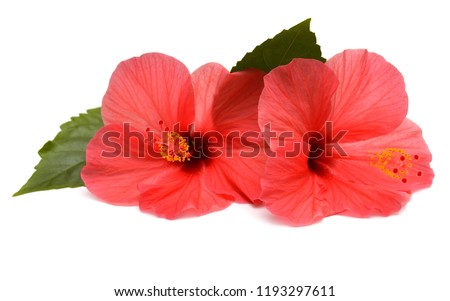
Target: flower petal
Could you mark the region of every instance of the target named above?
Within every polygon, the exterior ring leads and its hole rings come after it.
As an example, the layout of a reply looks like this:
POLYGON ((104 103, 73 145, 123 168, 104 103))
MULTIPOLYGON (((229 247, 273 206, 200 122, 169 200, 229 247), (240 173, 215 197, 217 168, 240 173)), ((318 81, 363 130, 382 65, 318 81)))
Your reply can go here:
POLYGON ((139 199, 138 183, 147 179, 156 173, 167 168, 168 162, 160 158, 151 158, 147 152, 145 146, 145 136, 141 133, 135 130, 130 130, 129 140, 125 138, 123 126, 119 125, 108 125, 101 128, 92 139, 87 146, 86 151, 86 166, 82 169, 81 176, 88 190, 105 202, 116 205, 138 205, 139 199))
POLYGON ((196 129, 201 129, 204 139, 214 138, 220 144, 219 149, 214 150, 214 158, 209 158, 206 167, 206 184, 213 191, 220 194, 232 195, 239 200, 255 200, 259 197, 260 189, 259 179, 264 167, 264 158, 258 151, 263 142, 260 136, 257 120, 259 97, 263 87, 263 80, 264 72, 257 70, 249 70, 230 74, 225 68, 218 64, 209 63, 203 66, 194 72, 192 76, 196 100, 196 129), (243 135, 249 135, 258 140, 255 145, 258 149, 252 158, 240 157, 240 152, 243 148, 243 135), (233 131, 236 136, 227 136, 233 131), (222 153, 218 156, 217 151, 222 153))
POLYGON ((272 213, 287 219, 290 224, 297 226, 302 226, 311 224, 321 220, 324 217, 334 214, 341 209, 337 208, 332 208, 330 203, 325 201, 322 191, 323 190, 319 182, 320 178, 308 170, 307 157, 302 155, 294 157, 285 156, 284 149, 278 148, 276 157, 268 157, 265 172, 261 181, 262 191, 261 196, 261 200, 272 213))
POLYGON ((331 120, 333 121, 335 130, 345 130, 349 131, 343 139, 347 141, 355 141, 367 139, 388 133, 398 127, 405 117, 408 109, 408 100, 403 77, 399 71, 382 57, 366 50, 347 50, 327 60, 326 65, 334 71, 339 81, 339 86, 333 97, 334 106, 331 120))
MULTIPOLYGON (((287 65, 278 67, 274 69, 266 76, 264 81, 265 85, 260 98, 259 109, 259 124, 262 131, 264 131, 266 125, 270 124, 271 130, 279 133, 284 132, 293 133, 294 138, 300 137, 309 131, 320 131, 328 119, 331 112, 331 98, 338 85, 337 79, 331 70, 324 64, 316 60, 308 59, 295 59, 287 65)), ((270 147, 275 147, 272 143, 270 147)))
POLYGON ((206 183, 209 188, 216 193, 223 194, 232 195, 237 202, 255 202, 260 198, 261 190, 260 180, 264 170, 266 155, 261 147, 257 147, 252 150, 241 148, 233 149, 232 153, 228 157, 226 153, 221 156, 213 159, 211 163, 206 165, 206 173, 209 175, 206 178, 206 183))
POLYGON ((179 122, 182 128, 185 128, 194 121, 194 100, 192 84, 189 72, 183 64, 172 57, 157 53, 149 53, 120 63, 111 78, 108 89, 104 97, 102 107, 102 116, 105 124, 129 122, 136 128, 143 131, 147 128, 159 130, 161 126, 158 122, 163 121, 166 126, 171 127, 179 122))
POLYGON ((387 216, 400 210, 405 203, 409 200, 410 194, 406 192, 386 190, 376 186, 367 185, 357 182, 351 181, 338 177, 323 179, 326 189, 323 194, 327 201, 335 207, 341 209, 341 212, 335 212, 344 215, 359 217, 367 217, 380 215, 387 216))
POLYGON ((228 74, 228 75, 218 90, 211 109, 211 114, 214 130, 226 135, 233 131, 243 133, 247 132, 258 133, 260 132, 258 124, 258 105, 260 97, 264 84, 263 78, 265 74, 263 71, 252 69, 228 74))
POLYGON ((195 100, 195 125, 197 129, 203 129, 201 130, 212 128, 211 109, 215 99, 218 94, 218 90, 229 75, 229 73, 222 65, 215 63, 209 63, 202 66, 192 73, 192 82, 194 90, 195 100))
POLYGON ((189 215, 200 216, 215 211, 221 210, 227 207, 231 204, 230 197, 216 194, 212 192, 206 187, 205 182, 206 175, 204 171, 204 166, 198 167, 201 169, 194 172, 183 171, 182 166, 178 168, 164 172, 162 176, 156 176, 152 182, 144 182, 139 185, 142 197, 140 204, 141 211, 155 214, 155 215, 169 219, 173 219, 189 215))
POLYGON ((430 186, 432 182, 434 175, 433 171, 430 167, 432 156, 423 138, 421 129, 412 121, 405 119, 403 123, 396 129, 392 133, 364 141, 351 143, 342 143, 342 149, 349 155, 340 159, 336 159, 333 169, 336 174, 349 182, 355 182, 378 187, 386 190, 412 192, 430 186))

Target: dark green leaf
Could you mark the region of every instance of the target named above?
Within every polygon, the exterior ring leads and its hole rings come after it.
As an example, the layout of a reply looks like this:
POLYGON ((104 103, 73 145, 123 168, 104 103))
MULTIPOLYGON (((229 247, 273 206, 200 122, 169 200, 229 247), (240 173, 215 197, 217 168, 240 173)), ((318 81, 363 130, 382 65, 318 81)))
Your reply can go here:
POLYGON ((31 192, 69 187, 78 187, 85 186, 80 176, 81 169, 85 164, 86 145, 103 124, 99 107, 88 111, 73 118, 68 122, 61 125, 61 130, 52 141, 48 141, 38 152, 41 158, 39 164, 35 167, 35 171, 28 181, 19 191, 13 195, 16 196, 31 192))
POLYGON ((233 72, 244 70, 250 68, 256 68, 268 72, 278 66, 287 64, 294 58, 307 58, 316 59, 325 62, 325 59, 321 55, 320 47, 316 42, 316 37, 314 33, 310 31, 310 24, 311 18, 304 21, 287 30, 284 30, 271 39, 267 40, 257 47, 251 52, 247 53, 230 71, 233 72))

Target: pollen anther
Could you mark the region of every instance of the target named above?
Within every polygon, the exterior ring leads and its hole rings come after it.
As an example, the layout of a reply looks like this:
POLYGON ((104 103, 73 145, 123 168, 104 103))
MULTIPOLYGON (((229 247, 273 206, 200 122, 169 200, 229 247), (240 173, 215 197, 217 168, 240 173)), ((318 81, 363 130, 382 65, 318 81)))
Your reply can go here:
POLYGON ((374 167, 380 170, 385 174, 390 177, 396 179, 401 179, 403 183, 407 183, 407 176, 412 165, 413 158, 405 150, 398 148, 387 148, 376 153, 372 153, 370 159, 370 166, 374 167))
POLYGON ((189 146, 187 140, 179 134, 175 132, 166 132, 162 139, 157 139, 156 143, 162 157, 170 162, 181 162, 190 161, 191 155, 189 151, 189 146))

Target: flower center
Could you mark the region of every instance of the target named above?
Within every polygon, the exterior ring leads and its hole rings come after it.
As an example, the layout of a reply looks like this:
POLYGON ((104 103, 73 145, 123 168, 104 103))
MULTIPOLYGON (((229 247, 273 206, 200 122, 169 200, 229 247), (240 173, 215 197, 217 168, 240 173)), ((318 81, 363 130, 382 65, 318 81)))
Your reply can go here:
POLYGON ((327 158, 325 155, 325 144, 321 141, 315 141, 313 139, 309 141, 309 149, 308 162, 307 160, 309 170, 320 176, 327 176, 330 172, 330 167, 332 158, 327 158))
POLYGON ((191 155, 189 151, 189 146, 187 140, 179 134, 175 132, 171 131, 169 132, 163 132, 163 136, 162 139, 158 139, 156 142, 158 148, 160 152, 161 156, 169 162, 185 162, 185 160, 190 161, 191 155))

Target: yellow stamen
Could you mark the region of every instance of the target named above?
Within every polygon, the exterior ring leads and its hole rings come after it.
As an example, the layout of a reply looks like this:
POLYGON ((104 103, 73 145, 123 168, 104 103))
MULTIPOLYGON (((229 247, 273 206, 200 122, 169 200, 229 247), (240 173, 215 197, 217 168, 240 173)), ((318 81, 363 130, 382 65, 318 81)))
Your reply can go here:
POLYGON ((387 148, 376 153, 371 155, 370 160, 370 166, 374 167, 380 170, 384 173, 392 178, 397 179, 402 179, 403 184, 407 182, 406 178, 412 166, 413 157, 404 150, 397 148, 387 148))
POLYGON ((173 131, 164 133, 168 135, 163 135, 163 141, 159 139, 156 142, 160 152, 161 156, 165 159, 170 162, 185 162, 185 160, 191 161, 190 160, 191 155, 189 151, 189 146, 187 140, 179 134, 173 131))

